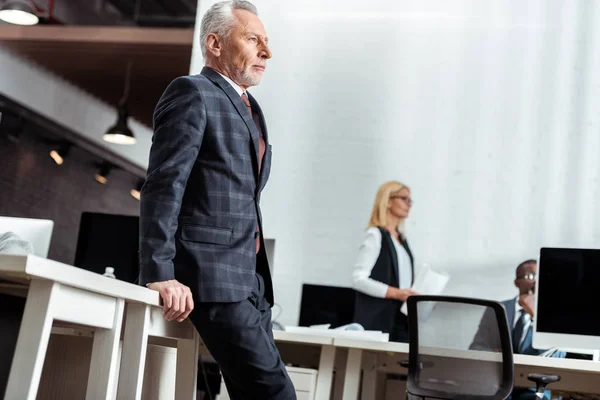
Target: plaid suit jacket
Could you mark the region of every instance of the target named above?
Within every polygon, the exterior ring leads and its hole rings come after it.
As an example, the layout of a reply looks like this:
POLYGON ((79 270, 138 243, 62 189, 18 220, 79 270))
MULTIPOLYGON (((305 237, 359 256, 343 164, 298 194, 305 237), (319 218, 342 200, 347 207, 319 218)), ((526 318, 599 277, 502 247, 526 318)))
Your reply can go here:
POLYGON ((141 192, 140 211, 140 284, 176 279, 190 288, 196 302, 236 302, 248 298, 255 283, 255 272, 260 272, 265 281, 265 297, 273 305, 273 293, 268 263, 262 242, 260 253, 256 254, 257 225, 262 230, 260 195, 269 177, 272 152, 262 111, 252 96, 248 95, 254 112, 258 115, 267 147, 259 174, 259 132, 256 125, 238 93, 214 70, 205 66, 199 75, 180 77, 171 82, 158 102, 154 114, 154 131, 146 180, 141 192))

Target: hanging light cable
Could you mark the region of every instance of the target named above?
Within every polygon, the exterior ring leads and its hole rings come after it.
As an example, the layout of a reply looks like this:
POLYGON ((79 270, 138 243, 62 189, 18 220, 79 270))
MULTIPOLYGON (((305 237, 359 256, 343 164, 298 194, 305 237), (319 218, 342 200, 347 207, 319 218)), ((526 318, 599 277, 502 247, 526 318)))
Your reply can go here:
POLYGON ((116 123, 107 130, 103 137, 104 141, 115 144, 131 145, 136 143, 136 139, 132 131, 128 125, 128 107, 127 103, 130 89, 130 81, 131 77, 132 61, 128 60, 124 91, 118 106, 118 115, 116 123))

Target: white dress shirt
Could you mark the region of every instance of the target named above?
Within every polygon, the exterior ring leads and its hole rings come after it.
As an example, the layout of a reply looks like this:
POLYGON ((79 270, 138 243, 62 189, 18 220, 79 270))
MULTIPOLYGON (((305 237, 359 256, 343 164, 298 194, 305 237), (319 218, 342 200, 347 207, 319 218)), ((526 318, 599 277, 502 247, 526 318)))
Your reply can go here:
POLYGON ((238 85, 228 77, 222 74, 217 71, 217 73, 223 77, 236 91, 241 98, 242 95, 245 91, 238 85))
MULTIPOLYGON (((519 303, 519 299, 520 298, 516 297, 515 302, 515 311, 513 323, 512 327, 514 328, 521 315, 521 310, 524 310, 523 309, 519 303)), ((524 332, 526 332, 528 328, 532 321, 531 316, 529 313, 525 312, 525 317, 524 332)))
MULTIPOLYGON (((521 344, 525 337, 527 332, 531 325, 532 321, 531 315, 529 313, 525 312, 524 321, 523 334, 521 338, 520 337, 520 341, 519 346, 521 344)), ((518 295, 515 300, 515 312, 512 327, 514 331, 515 326, 521 315, 521 310, 524 310, 523 309, 520 305, 518 295)))
MULTIPOLYGON (((388 287, 388 285, 370 278, 372 270, 379 256, 381 248, 382 237, 381 233, 377 227, 371 227, 366 232, 365 239, 359 248, 359 252, 352 276, 353 285, 354 289, 358 291, 374 297, 385 298, 388 287)), ((398 262, 398 275, 400 283, 400 289, 410 288, 412 283, 412 270, 410 258, 405 248, 392 236, 392 240, 396 251, 398 262)))

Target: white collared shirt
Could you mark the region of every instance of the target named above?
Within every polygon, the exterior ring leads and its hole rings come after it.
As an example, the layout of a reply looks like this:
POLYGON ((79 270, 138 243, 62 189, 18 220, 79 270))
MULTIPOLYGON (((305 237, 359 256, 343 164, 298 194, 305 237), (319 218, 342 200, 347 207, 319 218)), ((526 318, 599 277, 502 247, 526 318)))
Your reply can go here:
MULTIPOLYGON (((372 270, 379 256, 381 249, 382 235, 377 227, 372 227, 367 230, 365 238, 359 249, 359 253, 352 275, 353 286, 355 290, 374 297, 385 298, 388 287, 388 285, 370 278, 372 270)), ((392 240, 397 255, 398 265, 398 275, 400 283, 400 289, 410 288, 412 285, 412 271, 410 258, 405 248, 392 236, 392 240)))
POLYGON ((240 97, 241 97, 244 92, 245 94, 245 91, 238 85, 228 77, 222 74, 217 71, 217 73, 223 77, 236 91, 240 97))

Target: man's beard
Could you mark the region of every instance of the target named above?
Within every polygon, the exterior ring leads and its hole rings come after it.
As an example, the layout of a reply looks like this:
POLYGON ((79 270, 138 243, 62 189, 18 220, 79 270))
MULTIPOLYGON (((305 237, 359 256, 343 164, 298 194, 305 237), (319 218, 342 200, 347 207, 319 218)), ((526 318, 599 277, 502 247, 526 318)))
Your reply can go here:
POLYGON ((261 76, 257 74, 258 75, 252 75, 248 70, 244 70, 241 75, 240 78, 241 83, 247 87, 256 86, 261 83, 260 82, 261 80, 261 76))

